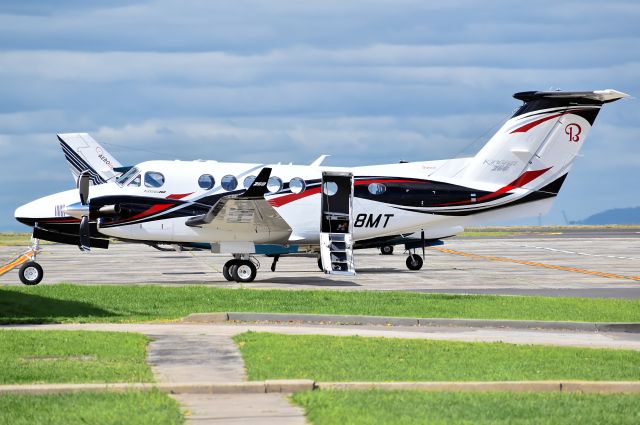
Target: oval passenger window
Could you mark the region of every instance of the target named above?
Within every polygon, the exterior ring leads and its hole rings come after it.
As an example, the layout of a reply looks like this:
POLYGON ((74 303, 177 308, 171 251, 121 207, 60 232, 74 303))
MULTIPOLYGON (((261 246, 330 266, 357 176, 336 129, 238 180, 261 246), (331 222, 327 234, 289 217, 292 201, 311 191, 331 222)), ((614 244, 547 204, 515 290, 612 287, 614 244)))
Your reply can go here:
POLYGON ((164 175, 158 172, 146 172, 145 175, 144 180, 144 184, 146 187, 157 188, 162 187, 165 182, 165 180, 164 175))
POLYGON ((296 194, 300 193, 304 191, 306 187, 305 181, 301 178, 297 177, 295 177, 290 180, 289 185, 291 192, 296 194))
POLYGON ((221 185, 226 191, 230 191, 234 190, 237 186, 237 178, 232 175, 225 175, 221 180, 221 185))
POLYGON ((255 180, 256 178, 257 177, 253 175, 249 175, 244 179, 243 184, 245 189, 248 189, 255 180))
POLYGON ((371 194, 375 195, 379 195, 383 194, 386 190, 386 186, 384 184, 378 183, 372 183, 368 185, 368 190, 371 194))
POLYGON ((214 177, 208 174, 204 174, 199 177, 198 182, 199 187, 203 189, 208 190, 214 187, 215 183, 215 181, 214 177))
POLYGON ((279 177, 273 176, 268 179, 267 186, 267 190, 271 193, 275 193, 279 192, 282 188, 283 182, 282 184, 282 180, 279 177))
POLYGON ((338 190, 338 186, 336 182, 328 181, 330 182, 325 182, 323 185, 323 190, 324 194, 328 196, 332 196, 336 194, 338 190))

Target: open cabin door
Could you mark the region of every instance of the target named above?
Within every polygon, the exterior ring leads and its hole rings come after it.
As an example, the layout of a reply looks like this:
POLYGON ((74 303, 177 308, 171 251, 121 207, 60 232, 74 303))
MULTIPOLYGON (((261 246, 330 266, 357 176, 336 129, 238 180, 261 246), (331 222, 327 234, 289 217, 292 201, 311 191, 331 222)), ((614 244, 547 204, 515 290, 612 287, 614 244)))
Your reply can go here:
POLYGON ((320 244, 321 259, 323 271, 328 274, 355 275, 353 258, 352 217, 353 191, 353 177, 352 173, 332 172, 323 172, 322 177, 321 209, 320 244))

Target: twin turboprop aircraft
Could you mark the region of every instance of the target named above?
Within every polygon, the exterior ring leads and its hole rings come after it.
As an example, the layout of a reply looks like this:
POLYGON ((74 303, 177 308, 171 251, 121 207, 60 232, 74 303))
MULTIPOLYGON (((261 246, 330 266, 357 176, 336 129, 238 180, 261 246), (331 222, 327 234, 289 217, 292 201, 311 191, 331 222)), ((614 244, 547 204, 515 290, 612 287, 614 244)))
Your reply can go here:
POLYGON ((34 228, 32 254, 20 269, 20 280, 26 284, 38 284, 43 276, 42 268, 34 261, 39 239, 79 246, 83 250, 108 247, 110 239, 147 244, 160 248, 170 244, 176 249, 202 249, 233 255, 223 268, 224 277, 229 281, 250 282, 256 278, 258 264, 253 255, 262 254, 274 257, 272 271, 279 256, 301 253, 318 253, 320 266, 325 273, 355 275, 353 248, 379 247, 403 243, 414 252, 406 259, 408 269, 420 270, 423 260, 415 248, 442 243, 440 239, 454 235, 470 224, 542 214, 550 208, 603 104, 623 98, 626 94, 613 90, 583 92, 535 91, 517 93, 513 96, 524 103, 474 157, 356 167, 326 167, 321 165, 324 155, 310 165, 226 163, 214 161, 150 161, 127 167, 123 166, 86 133, 59 134, 58 138, 79 188, 40 198, 15 210, 15 219, 34 228))

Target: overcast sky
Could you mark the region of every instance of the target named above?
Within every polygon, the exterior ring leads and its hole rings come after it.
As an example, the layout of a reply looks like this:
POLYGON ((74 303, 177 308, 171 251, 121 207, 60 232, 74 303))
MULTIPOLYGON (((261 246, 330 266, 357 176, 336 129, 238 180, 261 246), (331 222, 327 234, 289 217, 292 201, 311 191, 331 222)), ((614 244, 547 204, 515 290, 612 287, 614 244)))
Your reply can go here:
MULTIPOLYGON (((48 1, 20 0, 0 7, 0 230, 28 230, 13 220, 14 208, 35 198, 74 186, 55 133, 88 131, 126 165, 149 159, 210 159, 234 161, 309 163, 322 153, 331 154, 328 165, 358 165, 421 159, 438 159, 475 154, 490 132, 520 104, 510 96, 516 91, 553 89, 584 90, 613 88, 640 97, 640 1, 443 1, 407 0, 359 1, 331 0, 281 1, 108 1, 74 0, 48 1)), ((575 220, 610 207, 640 206, 640 100, 632 99, 605 106, 551 213, 541 222, 562 224, 562 211, 575 220)))

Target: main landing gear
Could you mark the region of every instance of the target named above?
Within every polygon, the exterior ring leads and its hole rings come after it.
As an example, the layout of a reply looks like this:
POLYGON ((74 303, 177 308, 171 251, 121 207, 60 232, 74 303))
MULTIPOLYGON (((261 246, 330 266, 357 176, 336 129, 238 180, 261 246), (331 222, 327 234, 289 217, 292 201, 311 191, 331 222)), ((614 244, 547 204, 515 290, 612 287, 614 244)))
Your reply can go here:
POLYGON ((409 270, 411 270, 416 271, 421 269, 423 265, 423 260, 421 256, 417 254, 413 253, 408 256, 406 260, 406 265, 409 270))
POLYGON ((222 273, 227 281, 233 281, 241 283, 248 283, 253 281, 257 275, 257 270, 260 266, 260 264, 254 257, 248 256, 236 255, 234 259, 227 261, 223 267, 222 273))

